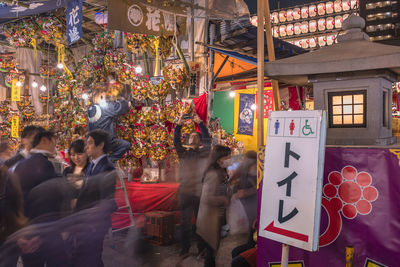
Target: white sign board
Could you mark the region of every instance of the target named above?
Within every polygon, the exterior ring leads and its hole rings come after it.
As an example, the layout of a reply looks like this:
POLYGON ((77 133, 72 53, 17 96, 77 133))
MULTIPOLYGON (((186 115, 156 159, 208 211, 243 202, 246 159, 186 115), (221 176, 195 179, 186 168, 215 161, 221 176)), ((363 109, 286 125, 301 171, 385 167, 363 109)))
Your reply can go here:
POLYGON ((262 191, 262 197, 260 210, 259 235, 266 238, 310 251, 316 251, 318 247, 321 205, 322 184, 325 150, 326 128, 326 113, 317 109, 316 111, 279 111, 271 112, 268 123, 268 130, 266 143, 264 173, 262 191))

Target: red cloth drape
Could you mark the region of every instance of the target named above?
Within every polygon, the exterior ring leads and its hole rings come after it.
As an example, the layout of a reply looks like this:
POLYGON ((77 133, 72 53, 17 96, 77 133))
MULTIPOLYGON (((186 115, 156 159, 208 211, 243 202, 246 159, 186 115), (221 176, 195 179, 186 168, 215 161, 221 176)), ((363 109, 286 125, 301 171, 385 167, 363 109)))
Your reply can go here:
MULTIPOLYGON (((134 214, 135 223, 140 227, 143 223, 143 213, 151 211, 179 211, 179 206, 178 193, 179 183, 168 183, 144 184, 137 182, 126 182, 126 188, 132 210, 134 214)), ((112 218, 112 222, 113 228, 122 228, 129 225, 129 216, 126 209, 113 213, 112 218)), ((122 189, 117 189, 115 193, 115 200, 118 206, 121 207, 126 205, 124 199, 122 189)), ((120 187, 119 180, 117 182, 116 188, 120 187)))
MULTIPOLYGON (((198 97, 193 99, 193 103, 195 106, 195 110, 206 126, 207 121, 208 103, 208 94, 206 93, 204 93, 198 97)), ((200 133, 200 129, 197 124, 196 127, 196 131, 200 133)))
MULTIPOLYGON (((293 110, 298 110, 302 109, 300 107, 299 98, 297 92, 296 87, 288 87, 289 93, 289 107, 293 110)), ((302 101, 304 100, 303 97, 303 88, 301 87, 299 87, 299 91, 302 101)))

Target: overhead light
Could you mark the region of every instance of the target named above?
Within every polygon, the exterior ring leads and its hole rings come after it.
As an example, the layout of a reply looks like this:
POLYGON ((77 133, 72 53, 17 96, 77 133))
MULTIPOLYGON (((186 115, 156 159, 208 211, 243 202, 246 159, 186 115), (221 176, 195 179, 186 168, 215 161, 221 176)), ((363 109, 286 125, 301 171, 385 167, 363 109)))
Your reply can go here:
POLYGON ((256 110, 256 104, 252 104, 251 107, 252 110, 256 110))
POLYGON ((63 64, 62 63, 58 63, 57 66, 57 68, 62 69, 63 69, 63 64))
POLYGON ((33 88, 37 88, 38 86, 38 84, 35 80, 32 82, 32 86, 33 88))
POLYGON ((138 75, 139 74, 142 72, 142 67, 141 66, 137 66, 136 68, 135 66, 135 71, 138 75))
POLYGON ((230 97, 233 98, 235 97, 236 93, 234 91, 230 91, 229 94, 230 97))
POLYGON ((87 100, 89 96, 88 95, 87 93, 83 93, 82 95, 82 99, 85 100, 87 100))
POLYGON ((18 80, 15 85, 18 87, 21 87, 22 85, 22 83, 18 80))
POLYGON ((43 85, 40 87, 40 91, 45 92, 47 90, 46 86, 43 85))

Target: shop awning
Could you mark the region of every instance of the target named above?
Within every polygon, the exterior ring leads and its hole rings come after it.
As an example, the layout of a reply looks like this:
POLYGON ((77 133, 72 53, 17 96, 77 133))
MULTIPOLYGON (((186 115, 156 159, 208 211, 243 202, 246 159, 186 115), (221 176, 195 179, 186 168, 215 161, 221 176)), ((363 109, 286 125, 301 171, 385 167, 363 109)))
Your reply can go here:
MULTIPOLYGON (((222 49, 207 45, 208 48, 212 50, 220 53, 234 58, 242 61, 256 66, 257 64, 257 58, 245 55, 238 52, 222 49)), ((264 62, 268 62, 268 59, 265 59, 264 62)))

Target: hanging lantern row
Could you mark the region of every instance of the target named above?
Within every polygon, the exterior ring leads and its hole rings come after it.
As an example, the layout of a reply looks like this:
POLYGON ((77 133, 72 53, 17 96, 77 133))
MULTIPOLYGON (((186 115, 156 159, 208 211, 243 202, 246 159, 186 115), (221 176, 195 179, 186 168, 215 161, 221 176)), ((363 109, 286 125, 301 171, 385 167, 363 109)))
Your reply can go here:
POLYGON ((323 18, 318 20, 314 20, 299 22, 293 24, 289 24, 277 26, 273 26, 272 31, 275 38, 290 36, 298 35, 316 32, 321 32, 326 30, 341 29, 343 21, 350 15, 346 14, 342 16, 323 18))
POLYGON ((321 16, 337 13, 343 12, 358 8, 359 4, 359 0, 337 0, 335 1, 329 1, 325 3, 313 4, 308 6, 298 7, 291 9, 284 10, 277 12, 273 12, 271 15, 271 23, 276 24, 284 22, 287 22, 321 16))
POLYGON ((337 39, 335 34, 331 34, 329 35, 325 35, 317 37, 313 37, 295 40, 291 40, 287 42, 305 49, 310 48, 316 48, 317 46, 321 47, 334 44, 335 43, 337 43, 337 39))

